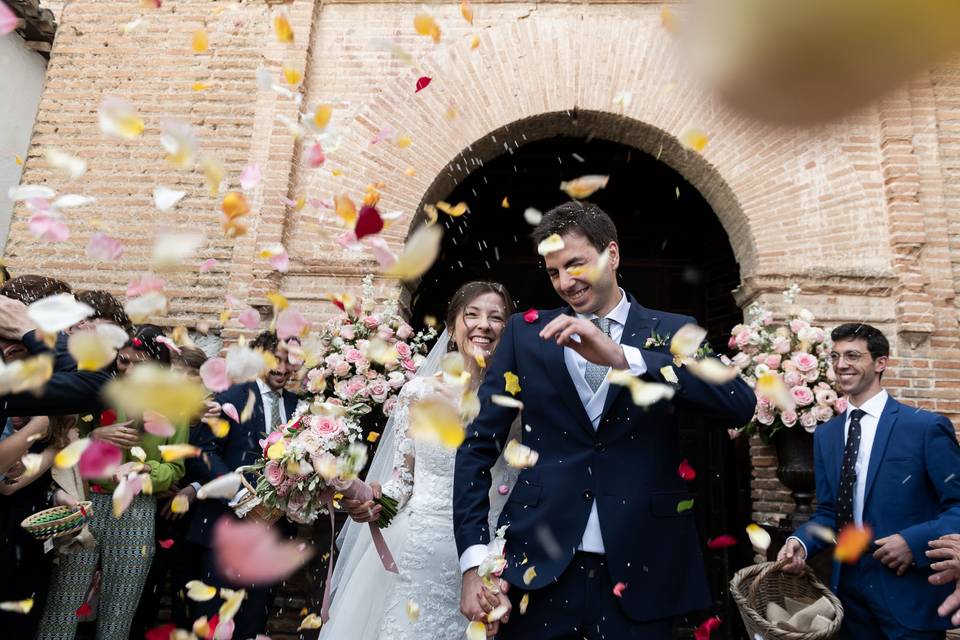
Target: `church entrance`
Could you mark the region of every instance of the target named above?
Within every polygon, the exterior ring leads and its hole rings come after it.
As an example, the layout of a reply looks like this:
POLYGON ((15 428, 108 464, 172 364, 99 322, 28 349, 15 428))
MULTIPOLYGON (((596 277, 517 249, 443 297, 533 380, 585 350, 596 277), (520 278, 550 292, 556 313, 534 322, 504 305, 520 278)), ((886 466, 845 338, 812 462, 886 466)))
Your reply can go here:
MULTIPOLYGON (((483 163, 466 157, 459 160, 471 170, 451 191, 438 197, 452 204, 467 202, 470 212, 456 219, 440 213, 445 232, 442 254, 414 291, 410 301, 413 324, 420 326, 427 315, 442 319, 447 301, 462 282, 477 279, 497 280, 507 286, 521 311, 531 307, 547 309, 561 306, 529 237, 532 227, 524 218, 524 211, 531 207, 544 212, 568 199, 559 188, 560 182, 589 174, 610 175, 609 185, 589 198, 612 216, 619 230, 621 252, 620 285, 647 307, 692 315, 709 331, 709 340, 717 352, 724 352, 730 329, 743 317, 730 292, 740 284, 740 271, 724 229, 705 199, 680 174, 654 156, 616 141, 560 135, 527 142, 522 138, 501 140, 503 153, 483 163)), ((740 567, 750 564, 752 553, 743 533, 750 516, 750 465, 746 442, 729 440, 726 428, 742 426, 716 424, 691 416, 683 422, 681 437, 684 454, 698 472, 691 486, 695 494, 696 516, 715 605, 714 612, 699 612, 678 623, 677 633, 688 638, 692 629, 716 611, 725 622, 714 637, 740 638, 739 616, 727 593, 730 576, 740 567), (705 540, 728 532, 745 541, 726 551, 708 551, 705 540)))

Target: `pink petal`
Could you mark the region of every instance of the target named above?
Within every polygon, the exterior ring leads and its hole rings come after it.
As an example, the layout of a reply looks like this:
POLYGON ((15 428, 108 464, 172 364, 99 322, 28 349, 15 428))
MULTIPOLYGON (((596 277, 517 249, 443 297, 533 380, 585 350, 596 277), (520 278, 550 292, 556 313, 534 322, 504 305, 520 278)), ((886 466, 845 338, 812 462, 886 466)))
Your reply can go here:
POLYGON ((239 424, 240 420, 239 414, 235 406, 231 403, 224 403, 221 407, 222 412, 232 419, 235 422, 239 424))
POLYGON ((694 636, 695 640, 709 640, 712 632, 720 626, 721 620, 717 615, 707 620, 694 630, 694 636))
POLYGON ((219 621, 214 632, 213 640, 232 640, 235 629, 235 623, 233 619, 222 620, 224 621, 219 621))
POLYGON ((385 239, 379 236, 370 236, 365 239, 365 243, 370 247, 373 255, 380 265, 381 269, 385 269, 390 267, 397 261, 397 257, 390 249, 388 244, 385 239))
POLYGON ((246 166, 243 170, 240 176, 240 185, 242 190, 247 191, 256 187, 261 181, 262 177, 262 173, 259 165, 255 163, 246 166))
POLYGON ((348 249, 355 250, 360 248, 359 241, 354 232, 355 231, 349 230, 338 236, 337 241, 340 246, 348 249))
POLYGON ((613 594, 618 598, 622 597, 623 591, 627 588, 627 584, 622 582, 617 582, 613 589, 613 594))
POLYGON ((121 241, 106 234, 101 232, 97 232, 91 236, 86 250, 87 256, 98 260, 111 261, 118 259, 123 254, 123 246, 121 241))
POLYGON ((215 357, 207 360, 201 367, 199 371, 202 382, 208 389, 214 392, 220 392, 226 390, 230 385, 230 381, 227 374, 227 364, 225 358, 219 357, 215 357))
POLYGON ((173 436, 176 431, 174 427, 165 416, 155 411, 149 410, 145 410, 143 414, 144 428, 146 432, 159 437, 167 438, 173 436))
POLYGON ((217 259, 210 258, 202 262, 200 266, 200 272, 203 273, 209 272, 213 267, 217 265, 217 259))
POLYGON ((77 468, 83 478, 101 478, 109 475, 112 469, 121 464, 123 455, 121 449, 110 443, 97 440, 91 440, 90 444, 86 447, 80 457, 77 468))
POLYGON ((213 545, 216 561, 221 573, 233 582, 253 585, 274 583, 291 575, 313 555, 313 550, 298 543, 281 541, 277 533, 265 524, 253 521, 235 521, 230 517, 221 517, 215 526, 213 545))
POLYGON ((16 27, 18 23, 18 18, 9 7, 4 2, 0 1, 0 35, 4 35, 13 31, 16 27))
POLYGON ((320 143, 316 142, 308 148, 307 157, 308 165, 312 168, 320 168, 325 162, 325 155, 322 147, 320 143))
POLYGON ((506 485, 501 485, 498 487, 498 491, 499 495, 507 495, 510 491, 508 486, 506 485))
POLYGON ((392 127, 383 127, 378 133, 370 143, 371 145, 380 143, 380 142, 393 136, 394 130, 392 127))
POLYGON ((277 318, 276 325, 277 337, 281 340, 285 340, 291 337, 298 336, 308 323, 301 313, 292 309, 286 309, 279 314, 277 318))
POLYGON ((239 315, 239 321, 246 329, 253 330, 257 328, 261 320, 259 312, 255 309, 251 308, 247 308, 239 315))
POLYGON ((712 539, 707 540, 707 547, 714 550, 727 548, 739 544, 736 538, 728 534, 724 534, 712 539))
POLYGON ((526 323, 533 323, 537 321, 539 316, 538 311, 535 309, 531 308, 523 314, 523 317, 526 323))
POLYGON ((29 230, 35 237, 44 240, 59 242, 66 241, 70 235, 69 229, 65 223, 59 218, 43 213, 36 213, 29 219, 29 230))
POLYGON ((161 540, 158 540, 157 543, 161 548, 166 549, 170 549, 175 543, 174 539, 165 539, 161 540))
POLYGON ((128 298, 136 297, 153 292, 161 292, 165 286, 165 281, 150 275, 145 275, 138 279, 132 280, 128 283, 126 294, 128 298))
POLYGON ((268 260, 269 264, 277 271, 283 273, 287 272, 289 265, 289 256, 288 252, 284 250, 284 251, 273 256, 268 260))
POLYGON ((164 345, 171 351, 179 355, 182 351, 178 345, 169 338, 161 335, 155 338, 156 342, 164 345))

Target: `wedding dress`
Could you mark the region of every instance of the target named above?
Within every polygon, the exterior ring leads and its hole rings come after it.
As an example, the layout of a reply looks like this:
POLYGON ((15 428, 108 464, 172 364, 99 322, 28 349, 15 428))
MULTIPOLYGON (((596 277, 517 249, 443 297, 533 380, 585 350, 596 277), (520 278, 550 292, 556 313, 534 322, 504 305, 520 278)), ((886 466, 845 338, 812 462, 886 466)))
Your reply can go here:
MULTIPOLYGON (((391 437, 382 441, 377 457, 387 454, 381 446, 390 443, 393 464, 389 480, 383 484, 383 492, 397 499, 399 504, 398 515, 382 533, 400 570, 398 575, 385 571, 367 530, 351 522, 340 537, 342 551, 335 569, 330 619, 320 632, 319 640, 461 640, 468 622, 459 611, 461 575, 452 522, 452 494, 456 451, 435 443, 413 440, 408 434, 410 406, 426 396, 451 392, 433 375, 423 375, 405 383, 388 427, 392 426, 391 437)), ((491 473, 494 479, 490 516, 493 530, 507 497, 501 486, 513 487, 518 471, 507 466, 501 457, 491 473)), ((518 421, 511 436, 520 439, 518 421)), ((375 479, 376 457, 368 479, 375 479)), ((437 344, 446 345, 442 335, 437 344)))

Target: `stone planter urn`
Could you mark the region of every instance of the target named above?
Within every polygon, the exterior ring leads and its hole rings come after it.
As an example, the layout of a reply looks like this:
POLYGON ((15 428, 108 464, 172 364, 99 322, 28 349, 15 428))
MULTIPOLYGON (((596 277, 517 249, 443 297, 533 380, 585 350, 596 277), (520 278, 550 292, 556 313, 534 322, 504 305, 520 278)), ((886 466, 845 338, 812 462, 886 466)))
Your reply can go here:
POLYGON ((772 439, 776 449, 778 460, 777 477, 790 491, 795 504, 795 511, 783 522, 788 524, 794 529, 808 521, 813 513, 813 502, 815 498, 815 483, 813 453, 813 435, 798 424, 791 428, 781 428, 772 439))

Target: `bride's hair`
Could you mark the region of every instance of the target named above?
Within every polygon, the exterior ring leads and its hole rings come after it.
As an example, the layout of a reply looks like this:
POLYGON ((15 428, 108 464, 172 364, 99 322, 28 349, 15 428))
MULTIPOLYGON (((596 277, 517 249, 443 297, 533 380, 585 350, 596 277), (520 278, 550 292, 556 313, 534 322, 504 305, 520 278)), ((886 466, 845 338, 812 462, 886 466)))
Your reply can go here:
POLYGON ((464 284, 455 293, 448 304, 445 321, 447 329, 450 335, 448 345, 448 351, 454 351, 456 347, 454 335, 457 318, 466 306, 478 297, 487 293, 494 293, 500 296, 504 303, 507 317, 515 312, 515 306, 512 298, 506 288, 501 283, 490 281, 472 281, 464 284))

